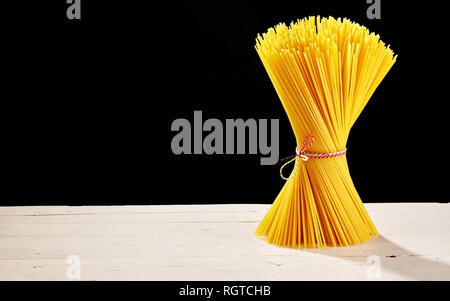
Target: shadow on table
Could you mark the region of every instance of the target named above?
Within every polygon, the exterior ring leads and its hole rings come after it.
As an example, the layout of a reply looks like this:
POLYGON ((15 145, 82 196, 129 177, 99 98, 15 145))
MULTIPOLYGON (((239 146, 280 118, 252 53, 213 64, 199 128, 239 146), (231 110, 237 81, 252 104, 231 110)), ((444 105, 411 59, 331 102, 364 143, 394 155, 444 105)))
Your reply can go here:
MULTIPOLYGON (((303 251, 318 254, 337 257, 363 264, 371 264, 369 256, 378 256, 380 264, 381 271, 388 270, 404 277, 410 280, 450 280, 450 265, 437 261, 440 259, 437 255, 430 260, 419 256, 431 254, 417 254, 402 247, 380 235, 378 236, 362 244, 345 248, 309 249, 303 251)), ((380 280, 384 280, 382 274, 380 280)))

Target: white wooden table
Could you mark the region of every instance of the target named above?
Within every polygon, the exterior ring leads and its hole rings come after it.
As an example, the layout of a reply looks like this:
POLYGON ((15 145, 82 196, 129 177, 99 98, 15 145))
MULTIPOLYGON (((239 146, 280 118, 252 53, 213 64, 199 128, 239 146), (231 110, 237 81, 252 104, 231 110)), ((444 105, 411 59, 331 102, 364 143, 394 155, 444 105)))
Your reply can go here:
POLYGON ((81 280, 450 280, 450 204, 426 203, 385 204, 381 203, 365 205, 381 235, 361 245, 345 248, 332 248, 317 250, 306 250, 279 248, 268 244, 263 240, 254 237, 253 232, 270 205, 104 206, 68 207, 63 206, 27 207, 0 207, 0 280, 64 280, 77 279, 79 274, 81 280))

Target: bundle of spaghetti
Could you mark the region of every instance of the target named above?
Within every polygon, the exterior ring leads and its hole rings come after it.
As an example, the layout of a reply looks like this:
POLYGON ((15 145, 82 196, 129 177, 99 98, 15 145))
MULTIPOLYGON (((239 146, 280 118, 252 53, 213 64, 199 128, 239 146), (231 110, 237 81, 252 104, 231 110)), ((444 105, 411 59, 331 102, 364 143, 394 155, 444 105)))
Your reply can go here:
POLYGON ((367 28, 346 19, 310 17, 291 23, 289 27, 281 23, 257 38, 256 50, 272 82, 286 112, 296 138, 297 146, 297 154, 292 161, 294 165, 290 176, 255 232, 257 236, 265 237, 268 242, 278 246, 297 248, 318 248, 330 246, 345 246, 354 245, 369 240, 378 234, 355 188, 347 165, 346 146, 350 130, 377 87, 396 61, 393 51, 380 40, 379 36, 369 32, 367 28))

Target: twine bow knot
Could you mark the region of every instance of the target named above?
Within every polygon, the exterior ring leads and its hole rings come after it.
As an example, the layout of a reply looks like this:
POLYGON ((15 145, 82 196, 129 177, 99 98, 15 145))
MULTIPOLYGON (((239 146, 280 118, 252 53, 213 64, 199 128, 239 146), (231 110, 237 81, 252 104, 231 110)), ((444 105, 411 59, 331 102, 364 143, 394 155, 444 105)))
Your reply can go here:
POLYGON ((282 159, 281 162, 289 160, 282 166, 280 170, 280 174, 281 178, 287 181, 295 176, 297 172, 298 168, 297 159, 301 158, 300 159, 305 162, 310 159, 314 159, 333 158, 345 155, 347 151, 346 149, 342 151, 331 153, 318 153, 308 152, 308 149, 313 145, 314 141, 314 136, 310 133, 305 139, 301 147, 296 149, 296 155, 295 155, 282 159), (295 169, 291 176, 287 178, 283 176, 282 172, 284 167, 295 161, 295 169))

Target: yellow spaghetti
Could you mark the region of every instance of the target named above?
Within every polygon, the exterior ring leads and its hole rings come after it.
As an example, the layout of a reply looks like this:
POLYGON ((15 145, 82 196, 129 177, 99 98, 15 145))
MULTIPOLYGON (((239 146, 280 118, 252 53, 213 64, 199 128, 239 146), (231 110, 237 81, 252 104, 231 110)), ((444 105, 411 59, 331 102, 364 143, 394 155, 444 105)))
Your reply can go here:
POLYGON ((348 168, 345 153, 348 136, 351 128, 379 84, 396 61, 393 51, 380 40, 379 36, 369 32, 367 28, 346 19, 311 17, 291 23, 289 27, 281 23, 257 38, 256 49, 273 84, 290 121, 298 145, 297 156, 293 159, 294 169, 271 207, 256 230, 256 235, 265 237, 268 242, 280 246, 296 248, 317 248, 329 246, 348 246, 364 242, 377 235, 377 231, 362 203, 352 181, 348 168), (313 142, 307 151, 304 146, 308 137, 315 137, 313 142), (329 154, 327 158, 316 158, 313 154, 329 154))

